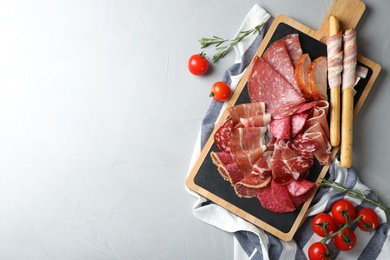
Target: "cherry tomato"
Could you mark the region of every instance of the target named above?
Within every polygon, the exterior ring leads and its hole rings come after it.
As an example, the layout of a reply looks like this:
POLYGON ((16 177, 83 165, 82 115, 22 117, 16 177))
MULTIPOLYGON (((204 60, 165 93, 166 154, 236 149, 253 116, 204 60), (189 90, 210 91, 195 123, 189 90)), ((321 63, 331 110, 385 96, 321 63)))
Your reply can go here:
POLYGON ((318 235, 322 237, 324 237, 333 233, 337 231, 339 228, 336 222, 333 217, 326 213, 320 213, 313 218, 312 223, 312 228, 314 232, 318 235), (325 233, 324 231, 326 231, 326 235, 325 233))
POLYGON ((343 199, 341 199, 333 204, 331 209, 332 213, 334 219, 341 224, 346 224, 347 220, 347 216, 351 222, 356 216, 356 210, 352 203, 347 200, 343 199))
POLYGON ((202 75, 208 70, 209 66, 209 62, 204 53, 203 52, 199 54, 195 54, 190 57, 188 61, 188 68, 191 73, 198 76, 201 75, 202 75))
POLYGON ((375 230, 378 226, 379 222, 379 220, 378 216, 375 211, 370 208, 363 208, 365 209, 361 209, 357 214, 357 217, 362 216, 360 220, 357 222, 357 226, 362 230, 368 232, 366 231, 371 231, 375 230))
POLYGON ((308 251, 308 255, 310 260, 330 260, 331 258, 331 254, 329 246, 320 242, 315 242, 309 247, 308 251))
POLYGON ((218 81, 213 84, 211 90, 210 97, 213 97, 216 101, 221 102, 228 100, 231 94, 231 90, 230 86, 226 83, 222 81, 218 81))
POLYGON ((356 236, 354 232, 349 228, 345 228, 341 234, 339 234, 333 238, 333 242, 336 248, 337 248, 342 251, 346 251, 350 250, 354 248, 356 244, 356 236))

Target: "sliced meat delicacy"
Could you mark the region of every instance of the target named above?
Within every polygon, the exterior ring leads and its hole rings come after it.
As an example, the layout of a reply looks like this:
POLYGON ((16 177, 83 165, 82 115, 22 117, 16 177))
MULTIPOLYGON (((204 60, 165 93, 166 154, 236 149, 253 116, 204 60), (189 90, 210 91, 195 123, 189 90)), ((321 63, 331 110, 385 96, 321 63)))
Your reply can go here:
POLYGON ((303 53, 300 41, 299 36, 298 34, 291 34, 289 35, 288 35, 281 39, 284 41, 284 42, 289 53, 289 55, 294 65, 295 67, 299 58, 302 54, 303 53))
POLYGON ((329 37, 327 41, 326 42, 327 46, 328 64, 328 78, 329 88, 333 88, 341 85, 341 75, 343 68, 343 62, 342 39, 342 33, 340 30, 340 32, 329 37))
POLYGON ((271 116, 269 113, 265 113, 265 104, 262 102, 258 102, 252 103, 241 104, 234 106, 228 108, 230 114, 230 118, 235 126, 236 127, 247 127, 251 126, 256 127, 265 126, 269 124, 271 120, 271 116))
POLYGON ((249 69, 248 90, 250 98, 252 102, 265 102, 267 113, 270 113, 273 118, 280 118, 291 115, 297 110, 300 105, 306 102, 305 98, 293 87, 270 65, 260 57, 255 57, 253 62, 249 69))
POLYGON ((295 77, 295 69, 288 52, 284 40, 278 40, 271 45, 265 52, 262 57, 269 64, 278 72, 299 92, 300 90, 297 84, 295 77))
POLYGON ((309 85, 308 78, 308 71, 312 61, 309 55, 310 54, 305 53, 300 56, 297 62, 295 69, 295 75, 298 87, 299 87, 301 91, 303 96, 307 99, 312 99, 312 91, 309 85))
POLYGON ((283 213, 292 212, 296 209, 290 197, 286 186, 276 184, 272 181, 269 185, 263 188, 258 190, 257 196, 263 208, 267 209, 273 212, 279 213, 283 213))
POLYGON ((297 207, 305 202, 309 199, 312 194, 313 190, 315 187, 315 183, 312 182, 307 180, 301 180, 299 181, 294 181, 288 184, 287 187, 291 199, 294 205, 297 207))
POLYGON ((216 132, 214 135, 214 141, 219 150, 227 152, 230 152, 230 145, 231 133, 233 129, 233 120, 230 118, 226 120, 216 132))
POLYGON ((315 100, 327 100, 327 71, 328 67, 327 63, 327 59, 324 55, 320 57, 316 58, 310 65, 308 69, 308 80, 312 93, 312 99, 315 100))
POLYGON ((241 127, 237 128, 234 128, 232 132, 232 136, 230 144, 230 149, 234 160, 240 169, 244 174, 251 173, 253 166, 263 153, 266 149, 266 145, 265 134, 267 130, 265 127, 246 127, 242 128, 241 127))
POLYGON ((219 151, 210 153, 212 160, 223 178, 231 183, 237 196, 244 198, 257 198, 262 207, 276 213, 292 212, 311 197, 316 184, 306 179, 316 159, 322 165, 331 164, 331 147, 329 139, 329 129, 328 120, 329 104, 327 100, 327 74, 328 66, 326 57, 319 57, 312 62, 308 54, 303 54, 298 34, 291 34, 273 43, 264 53, 263 57, 256 56, 248 69, 248 80, 247 85, 250 103, 240 104, 227 108, 229 116, 215 132, 214 141, 219 151))

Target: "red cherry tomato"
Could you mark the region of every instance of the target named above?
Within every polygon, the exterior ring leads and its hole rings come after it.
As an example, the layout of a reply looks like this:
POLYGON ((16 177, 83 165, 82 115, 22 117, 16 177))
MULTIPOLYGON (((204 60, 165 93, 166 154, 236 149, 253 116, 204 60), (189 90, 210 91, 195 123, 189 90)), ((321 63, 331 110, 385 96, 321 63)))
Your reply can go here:
POLYGON ((339 228, 336 222, 333 217, 326 213, 320 213, 313 218, 312 223, 312 228, 314 232, 318 235, 322 237, 324 237, 331 234, 336 232, 339 228))
POLYGON ((231 94, 231 90, 230 86, 226 83, 222 81, 218 81, 213 84, 211 90, 210 97, 213 97, 216 101, 221 102, 223 102, 229 99, 231 94))
POLYGON ((333 238, 333 242, 336 248, 337 248, 342 251, 346 251, 350 250, 354 248, 356 244, 356 236, 354 232, 349 228, 345 228, 341 234, 339 234, 333 238))
POLYGON ((204 53, 203 52, 199 54, 195 54, 190 57, 188 61, 188 68, 191 73, 198 76, 201 75, 202 75, 208 70, 209 66, 209 62, 204 53))
POLYGON ((362 216, 360 220, 357 222, 357 226, 362 230, 368 232, 366 231, 371 231, 375 230, 378 226, 379 222, 379 220, 378 216, 375 211, 370 208, 364 208, 357 213, 357 217, 362 216))
POLYGON ((356 210, 352 203, 347 200, 343 199, 341 199, 333 204, 331 209, 332 213, 334 219, 341 224, 346 224, 347 220, 347 216, 351 222, 356 216, 356 210))
POLYGON ((320 242, 315 242, 309 247, 308 251, 308 255, 310 260, 330 260, 331 258, 331 254, 329 246, 320 242))

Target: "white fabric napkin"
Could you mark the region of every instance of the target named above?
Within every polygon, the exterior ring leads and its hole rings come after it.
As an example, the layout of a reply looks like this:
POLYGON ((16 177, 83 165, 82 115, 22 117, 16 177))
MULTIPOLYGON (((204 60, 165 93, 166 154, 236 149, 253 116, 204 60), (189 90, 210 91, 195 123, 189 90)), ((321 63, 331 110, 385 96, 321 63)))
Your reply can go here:
MULTIPOLYGON (((307 259, 307 251, 310 244, 321 239, 311 230, 311 219, 318 213, 330 210, 332 203, 344 197, 345 195, 332 189, 326 188, 321 188, 315 197, 306 215, 306 219, 298 230, 292 241, 287 242, 283 241, 201 196, 188 189, 188 192, 197 198, 193 210, 194 216, 203 221, 234 235, 234 259, 240 260, 251 259, 307 259)), ((273 19, 263 8, 255 4, 244 20, 238 32, 250 29, 261 23, 266 22, 259 35, 251 35, 241 42, 235 47, 236 55, 235 63, 224 73, 223 80, 235 89, 243 73, 249 64, 260 44, 273 19)), ((383 210, 379 209, 355 199, 347 198, 358 208, 363 206, 374 208, 380 218, 380 227, 374 232, 362 234, 358 234, 358 243, 352 251, 343 252, 337 251, 331 243, 331 248, 335 253, 335 259, 390 259, 390 241, 387 234, 388 226, 386 216, 383 210)), ((203 146, 209 137, 218 118, 227 104, 212 101, 208 110, 202 122, 201 130, 195 147, 190 165, 190 170, 199 155, 203 146)), ((342 168, 336 159, 332 165, 327 176, 328 180, 335 180, 347 187, 364 191, 369 189, 359 181, 355 170, 342 168)), ((376 196, 373 192, 370 196, 376 196)))

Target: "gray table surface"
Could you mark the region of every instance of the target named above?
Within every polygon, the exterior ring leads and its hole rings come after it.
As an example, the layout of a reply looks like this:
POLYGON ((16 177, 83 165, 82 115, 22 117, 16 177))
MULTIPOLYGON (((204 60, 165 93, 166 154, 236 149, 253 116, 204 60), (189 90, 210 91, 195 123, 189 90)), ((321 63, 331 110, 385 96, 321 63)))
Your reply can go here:
MULTIPOLYGON (((207 36, 233 37, 247 13, 256 2, 274 16, 283 13, 314 29, 319 27, 333 0, 245 0, 216 1, 202 0, 147 1, 143 0, 100 0, 96 1, 76 0, 17 0, 0 2, 0 181, 0 259, 233 259, 233 236, 198 220, 191 214, 195 199, 186 192, 184 183, 202 118, 210 102, 208 95, 211 84, 222 78, 223 71, 234 61, 235 53, 230 53, 221 61, 213 65, 209 74, 196 78, 188 72, 186 63, 190 55, 200 51, 198 39, 207 36)), ((381 65, 382 71, 355 122, 353 165, 362 181, 371 188, 377 190, 382 201, 390 206, 389 144, 388 140, 390 91, 388 70, 390 66, 390 37, 384 25, 390 25, 390 3, 382 0, 366 0, 367 9, 357 28, 359 53, 381 65)))

